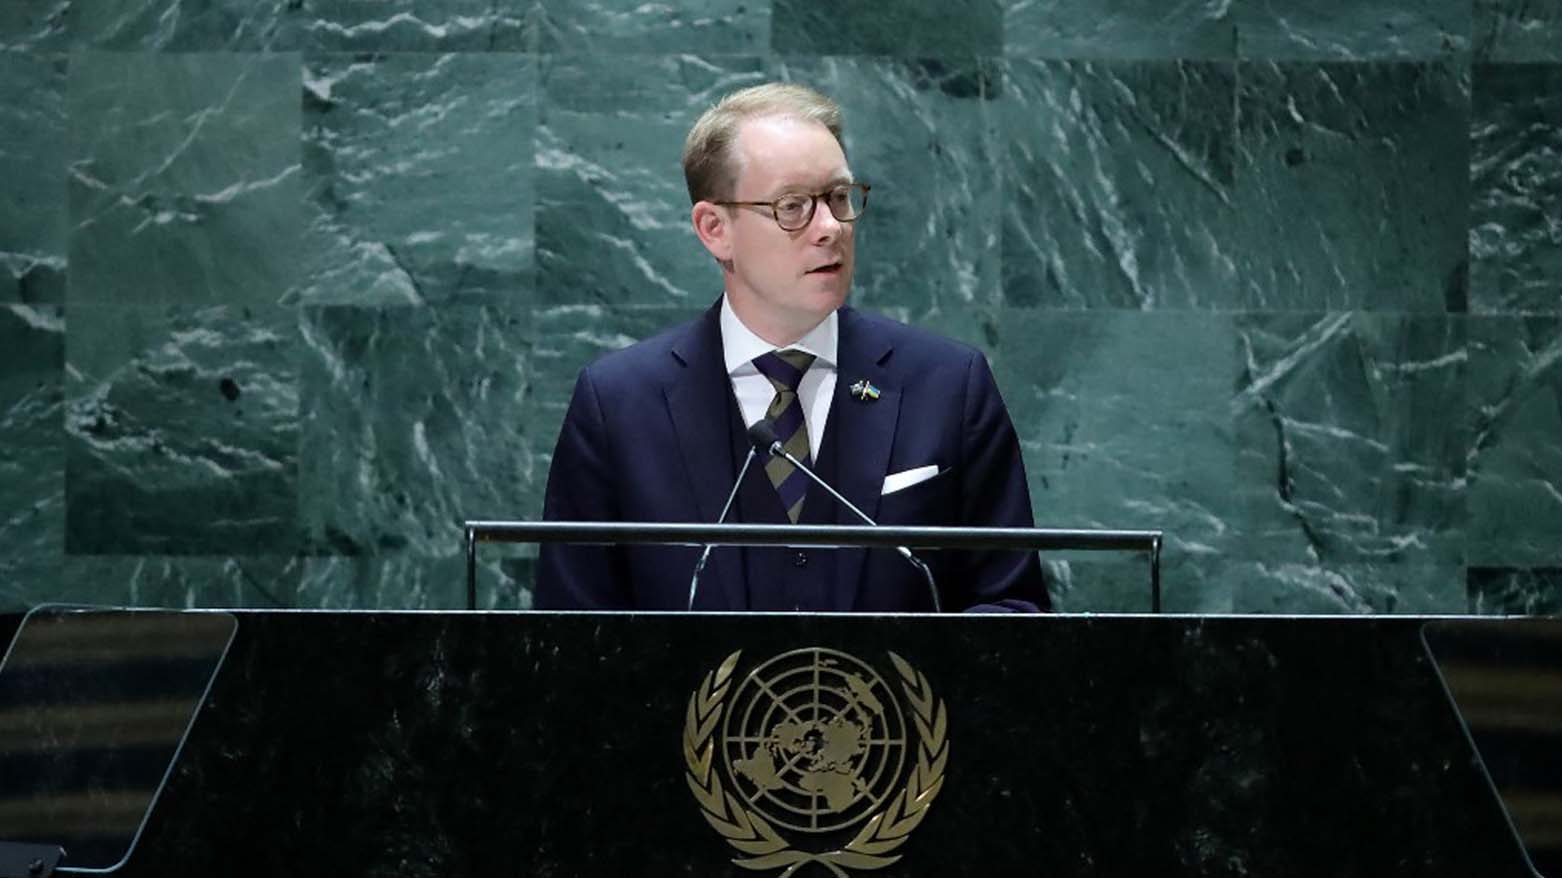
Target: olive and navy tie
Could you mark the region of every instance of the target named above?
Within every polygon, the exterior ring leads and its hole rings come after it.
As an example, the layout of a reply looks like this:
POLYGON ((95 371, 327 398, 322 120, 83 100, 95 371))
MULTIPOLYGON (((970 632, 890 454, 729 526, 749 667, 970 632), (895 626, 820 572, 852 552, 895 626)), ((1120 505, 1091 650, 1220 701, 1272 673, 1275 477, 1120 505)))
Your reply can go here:
MULTIPOLYGON (((766 418, 774 423, 777 435, 787 452, 805 464, 811 463, 809 439, 802 406, 797 391, 804 374, 815 359, 814 355, 794 349, 778 352, 769 352, 753 359, 753 364, 772 384, 776 393, 766 412, 766 418)), ((766 473, 777 491, 792 524, 799 520, 808 483, 807 476, 785 458, 773 455, 766 463, 766 473)))

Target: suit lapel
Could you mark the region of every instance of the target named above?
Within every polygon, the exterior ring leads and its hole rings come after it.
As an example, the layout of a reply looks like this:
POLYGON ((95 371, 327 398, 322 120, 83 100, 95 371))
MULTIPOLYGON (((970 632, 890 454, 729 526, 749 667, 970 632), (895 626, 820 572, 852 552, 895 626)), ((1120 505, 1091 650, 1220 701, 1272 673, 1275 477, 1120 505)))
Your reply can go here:
MULTIPOLYGON (((692 493, 699 522, 716 523, 736 475, 730 464, 729 406, 730 382, 726 374, 720 338, 719 306, 708 310, 672 348, 672 355, 682 367, 664 393, 692 493)), ((747 606, 745 591, 734 552, 717 548, 702 576, 702 591, 717 585, 726 596, 725 607, 740 610, 747 606)))
MULTIPOLYGON (((850 308, 840 309, 837 381, 828 431, 836 431, 838 490, 869 516, 876 519, 901 404, 901 388, 886 365, 894 348, 850 308), (880 398, 870 401, 853 397, 850 387, 861 380, 869 381, 881 391, 880 398)), ((846 611, 854 607, 866 554, 866 550, 841 550, 838 557, 835 610, 846 611)), ((842 509, 836 520, 844 524, 861 524, 849 510, 842 509)))

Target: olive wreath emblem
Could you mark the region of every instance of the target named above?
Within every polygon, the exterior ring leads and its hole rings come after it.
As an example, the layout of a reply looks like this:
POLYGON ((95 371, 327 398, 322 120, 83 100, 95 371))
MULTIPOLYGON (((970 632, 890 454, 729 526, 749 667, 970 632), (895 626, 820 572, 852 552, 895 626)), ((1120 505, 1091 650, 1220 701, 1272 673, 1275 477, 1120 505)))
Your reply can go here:
POLYGON ((947 743, 947 713, 943 702, 936 699, 926 678, 894 652, 889 653, 913 712, 919 740, 916 764, 898 793, 890 796, 886 808, 870 817, 856 836, 836 851, 812 852, 796 849, 758 813, 745 807, 741 799, 724 788, 715 763, 716 743, 713 739, 741 652, 735 651, 708 673, 689 701, 682 741, 687 771, 686 780, 708 823, 742 856, 733 857, 733 863, 748 870, 784 869, 777 878, 788 878, 809 863, 822 864, 837 878, 849 878, 846 869, 875 870, 894 864, 903 856, 894 853, 921 823, 942 786, 949 750, 947 743))

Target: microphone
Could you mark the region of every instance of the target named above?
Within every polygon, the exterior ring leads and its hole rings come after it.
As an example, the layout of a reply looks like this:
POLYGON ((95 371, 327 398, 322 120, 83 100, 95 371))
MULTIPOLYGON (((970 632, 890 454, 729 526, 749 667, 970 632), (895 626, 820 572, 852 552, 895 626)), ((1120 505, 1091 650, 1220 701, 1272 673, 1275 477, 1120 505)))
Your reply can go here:
MULTIPOLYGON (((767 419, 761 419, 748 429, 747 436, 752 446, 767 456, 779 456, 787 460, 841 504, 870 526, 878 528, 879 524, 827 483, 810 468, 787 451, 776 432, 774 423, 767 419)), ((941 602, 934 578, 929 567, 905 546, 895 546, 896 551, 919 571, 926 580, 935 613, 942 613, 941 602)))
MULTIPOLYGON (((750 447, 716 524, 724 523, 734 502, 747 471, 756 457, 756 450, 751 443, 750 447)), ((687 609, 692 611, 700 576, 715 544, 706 542, 692 572, 688 596, 687 609)), ((770 433, 774 435, 773 425, 770 433)))

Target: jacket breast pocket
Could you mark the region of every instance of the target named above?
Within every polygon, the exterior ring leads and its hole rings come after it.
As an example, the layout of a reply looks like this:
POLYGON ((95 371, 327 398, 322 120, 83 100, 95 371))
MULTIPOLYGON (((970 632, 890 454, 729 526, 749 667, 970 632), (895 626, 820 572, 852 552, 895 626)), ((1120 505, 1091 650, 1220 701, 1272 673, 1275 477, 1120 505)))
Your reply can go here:
POLYGON ((934 476, 918 483, 882 496, 880 500, 878 521, 883 524, 896 524, 912 526, 934 526, 949 524, 955 517, 957 496, 953 470, 946 469, 934 476))

